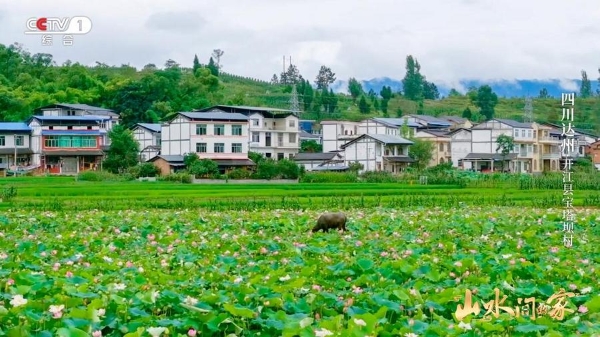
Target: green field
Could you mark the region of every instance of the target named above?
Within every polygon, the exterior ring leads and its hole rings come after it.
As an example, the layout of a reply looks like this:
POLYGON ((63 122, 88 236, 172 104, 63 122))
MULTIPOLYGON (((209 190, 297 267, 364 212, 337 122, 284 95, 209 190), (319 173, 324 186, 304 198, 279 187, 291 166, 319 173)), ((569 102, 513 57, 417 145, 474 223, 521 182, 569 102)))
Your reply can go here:
MULTIPOLYGON (((322 183, 274 184, 184 184, 168 182, 98 182, 78 181, 73 177, 22 177, 1 179, 0 188, 17 187, 17 197, 8 202, 0 203, 0 209, 75 210, 171 209, 204 208, 215 210, 294 209, 336 208, 341 209, 372 207, 453 206, 464 204, 495 206, 508 206, 557 207, 562 205, 562 191, 558 189, 520 189, 516 183, 487 181, 473 182, 467 188, 456 185, 424 185, 401 183, 346 183, 340 184, 322 183)), ((588 207, 600 205, 600 190, 575 190, 575 205, 588 207)))

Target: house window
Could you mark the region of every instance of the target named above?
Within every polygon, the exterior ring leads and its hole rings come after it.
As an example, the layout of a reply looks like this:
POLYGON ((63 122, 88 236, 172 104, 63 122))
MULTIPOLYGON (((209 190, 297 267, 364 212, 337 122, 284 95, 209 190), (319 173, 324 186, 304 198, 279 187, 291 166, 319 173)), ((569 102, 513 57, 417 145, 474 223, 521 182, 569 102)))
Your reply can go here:
POLYGON ((521 137, 524 138, 526 137, 526 130, 521 130, 521 137))
POLYGON ((196 152, 199 153, 206 153, 207 151, 207 144, 205 143, 197 143, 196 146, 196 152))
POLYGON ((232 153, 241 153, 242 151, 242 144, 240 143, 233 143, 232 146, 232 153))
POLYGON ((283 135, 282 133, 278 133, 278 146, 283 146, 283 135))
POLYGON ((520 137, 519 136, 519 131, 520 130, 516 129, 514 131, 514 138, 520 137))
POLYGON ((290 133, 289 136, 289 143, 293 143, 292 144, 296 143, 296 134, 294 133, 290 133))
POLYGON ((196 135, 206 135, 207 133, 207 125, 205 124, 197 124, 196 127, 196 135))
POLYGON ((92 130, 92 126, 87 126, 87 130, 92 130))
POLYGON ((536 139, 537 137, 537 131, 535 130, 533 130, 533 138, 536 139))
POLYGON ((214 153, 224 153, 224 143, 215 143, 214 146, 214 153))
POLYGON ((5 136, 0 136, 0 146, 6 146, 5 141, 6 143, 5 139, 5 136))
POLYGON ((97 147, 97 138, 94 136, 46 136, 44 139, 44 147, 49 148, 93 148, 97 147))
POLYGON ((224 129, 224 125, 214 125, 214 135, 223 135, 225 134, 224 129))
POLYGON ((538 151, 538 146, 537 145, 533 145, 533 153, 536 153, 537 155, 538 151))
POLYGON ((527 136, 528 138, 532 138, 532 130, 528 130, 527 132, 527 136))
POLYGON ((16 137, 15 140, 15 146, 23 146, 24 144, 24 136, 14 136, 16 137))
POLYGON ((441 143, 439 145, 439 151, 442 152, 444 151, 444 145, 445 144, 441 143))
POLYGON ((259 120, 257 119, 252 119, 252 126, 257 127, 259 126, 259 120))
POLYGON ((252 132, 252 142, 259 143, 260 141, 260 133, 258 132, 252 132))
POLYGON ((451 152, 451 143, 447 143, 447 151, 450 152, 451 152))
POLYGON ((53 126, 49 126, 49 130, 53 130, 53 126))
POLYGON ((289 127, 290 127, 294 128, 296 126, 295 121, 296 120, 289 120, 289 127))
POLYGON ((237 136, 241 136, 242 134, 242 126, 240 125, 232 125, 232 135, 237 136))
POLYGON ((284 158, 284 153, 277 153, 277 159, 279 160, 283 160, 284 158))

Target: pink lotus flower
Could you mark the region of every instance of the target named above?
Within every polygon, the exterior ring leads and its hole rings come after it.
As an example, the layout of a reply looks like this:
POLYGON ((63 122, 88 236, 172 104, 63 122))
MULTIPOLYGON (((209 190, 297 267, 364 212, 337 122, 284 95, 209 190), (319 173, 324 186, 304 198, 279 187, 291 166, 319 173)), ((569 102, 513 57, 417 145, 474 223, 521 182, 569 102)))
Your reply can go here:
POLYGON ((99 330, 97 330, 93 332, 92 335, 94 337, 102 337, 102 332, 99 330))
POLYGON ((16 282, 12 279, 8 279, 6 283, 8 286, 12 285, 16 282))
POLYGON ((578 312, 582 313, 586 313, 588 312, 588 308, 585 306, 581 305, 580 307, 579 305, 578 312))
POLYGON ((188 331, 187 335, 191 337, 192 337, 196 336, 197 332, 192 328, 191 327, 188 331))
POLYGON ((558 247, 551 247, 550 250, 551 253, 557 253, 558 251, 558 247))
POLYGON ((69 278, 73 277, 73 273, 71 271, 67 271, 65 275, 68 279, 69 278))

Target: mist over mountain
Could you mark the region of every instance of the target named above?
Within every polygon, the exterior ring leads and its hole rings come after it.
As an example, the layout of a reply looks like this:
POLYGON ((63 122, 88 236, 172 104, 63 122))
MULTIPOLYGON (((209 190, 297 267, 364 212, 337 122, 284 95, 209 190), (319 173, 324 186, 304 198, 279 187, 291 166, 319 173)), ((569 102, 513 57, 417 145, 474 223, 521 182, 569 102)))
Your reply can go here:
MULTIPOLYGON (((560 98, 561 93, 570 92, 579 92, 581 80, 564 80, 554 79, 550 80, 501 80, 493 81, 471 80, 462 80, 457 84, 453 86, 435 82, 441 97, 447 95, 452 88, 453 88, 464 94, 469 87, 477 87, 487 84, 491 86, 493 90, 498 96, 507 98, 528 96, 537 97, 544 87, 547 91, 549 96, 553 97, 560 98)), ((399 92, 402 88, 402 81, 386 77, 382 77, 361 81, 364 91, 367 92, 371 89, 378 93, 383 86, 390 86, 393 92, 399 92)), ((334 92, 343 93, 347 93, 348 89, 348 80, 337 80, 331 87, 334 92)), ((592 89, 594 93, 599 88, 599 84, 597 80, 592 80, 592 89)))

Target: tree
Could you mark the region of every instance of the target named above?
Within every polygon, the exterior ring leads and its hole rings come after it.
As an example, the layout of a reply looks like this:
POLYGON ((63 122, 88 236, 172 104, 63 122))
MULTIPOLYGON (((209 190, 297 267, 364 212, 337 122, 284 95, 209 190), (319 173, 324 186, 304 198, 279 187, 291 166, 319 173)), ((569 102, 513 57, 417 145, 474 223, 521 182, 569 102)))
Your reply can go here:
POLYGON ((498 136, 496 141, 497 143, 496 154, 499 150, 500 152, 502 157, 501 168, 503 172, 504 170, 506 159, 506 157, 513 151, 514 147, 514 141, 513 137, 506 135, 502 135, 498 136))
POLYGON ((279 84, 279 82, 278 78, 276 74, 273 74, 273 76, 270 82, 272 84, 279 84))
POLYGON ((401 108, 397 108, 396 111, 396 117, 398 117, 398 118, 403 116, 403 110, 401 108))
POLYGON ((302 94, 302 100, 304 108, 304 111, 310 111, 314 98, 314 91, 308 80, 304 80, 300 83, 302 83, 302 90, 298 91, 302 94))
POLYGON ((209 60, 208 66, 207 67, 210 71, 213 76, 219 76, 219 68, 215 63, 214 59, 211 57, 209 60))
POLYGON ((406 116, 403 120, 403 123, 400 128, 400 134, 402 137, 407 139, 411 137, 410 131, 410 127, 408 125, 408 119, 406 116))
POLYGON ((197 72, 201 67, 199 60, 197 55, 194 56, 193 65, 193 73, 196 74, 197 72))
POLYGON ((330 84, 334 83, 336 79, 335 75, 330 68, 323 65, 320 69, 315 81, 316 86, 317 84, 317 89, 327 89, 330 84))
POLYGON ((280 78, 280 84, 288 84, 286 85, 298 84, 300 81, 302 76, 300 74, 298 68, 294 65, 290 64, 287 70, 287 71, 281 73, 280 78))
POLYGON ((578 95, 582 98, 587 98, 592 96, 592 94, 591 81, 588 79, 586 71, 582 70, 581 73, 582 76, 580 90, 580 95, 578 95))
POLYGON ((452 90, 451 88, 448 94, 448 97, 461 97, 462 95, 461 93, 456 90, 457 89, 452 88, 452 90))
POLYGON ((379 100, 375 99, 373 102, 373 107, 375 111, 379 111, 380 109, 380 105, 379 100))
POLYGON ((363 94, 363 91, 362 84, 354 78, 350 78, 348 82, 348 90, 350 94, 352 97, 354 103, 355 103, 359 96, 363 94))
POLYGON ((542 88, 539 93, 539 94, 538 98, 543 99, 545 99, 550 97, 546 88, 542 88))
POLYGON ((301 142, 300 154, 301 153, 318 153, 322 152, 323 146, 316 141, 314 140, 305 140, 301 142))
POLYGON ((106 158, 103 163, 103 168, 104 168, 113 173, 121 173, 128 169, 137 165, 139 161, 139 144, 135 139, 131 130, 128 129, 124 126, 119 124, 114 126, 108 134, 111 141, 106 158))
POLYGON ((430 141, 411 137, 410 139, 413 143, 409 148, 409 156, 415 161, 412 165, 419 171, 420 171, 426 168, 432 160, 435 147, 434 143, 430 141))
POLYGON ((430 82, 424 81, 423 88, 423 95, 425 99, 435 100, 439 99, 440 95, 436 85, 434 83, 430 82))
POLYGON ((406 59, 406 73, 404 78, 402 81, 403 87, 403 91, 404 95, 407 99, 415 101, 419 101, 423 99, 424 89, 424 79, 420 72, 420 65, 416 59, 412 55, 408 55, 406 59))
POLYGON ((463 110, 462 115, 462 117, 470 120, 472 117, 472 113, 469 107, 467 107, 463 110))
POLYGON ((493 110, 498 102, 498 98, 489 85, 484 85, 479 87, 475 94, 470 96, 472 101, 476 106, 480 108, 480 113, 485 116, 487 120, 494 118, 495 111, 493 110))
POLYGON ((368 114, 370 111, 370 106, 366 99, 364 95, 362 95, 360 100, 359 103, 359 111, 364 114, 368 114))
POLYGON ((180 65, 175 61, 171 59, 170 59, 165 62, 165 67, 166 69, 179 68, 180 65))
POLYGON ((390 86, 383 86, 380 92, 380 96, 381 96, 383 100, 389 101, 392 97, 393 94, 390 86))
POLYGON ((212 59, 213 57, 216 61, 216 64, 217 70, 221 70, 222 69, 221 58, 224 54, 224 51, 220 49, 214 49, 212 55, 212 59))

